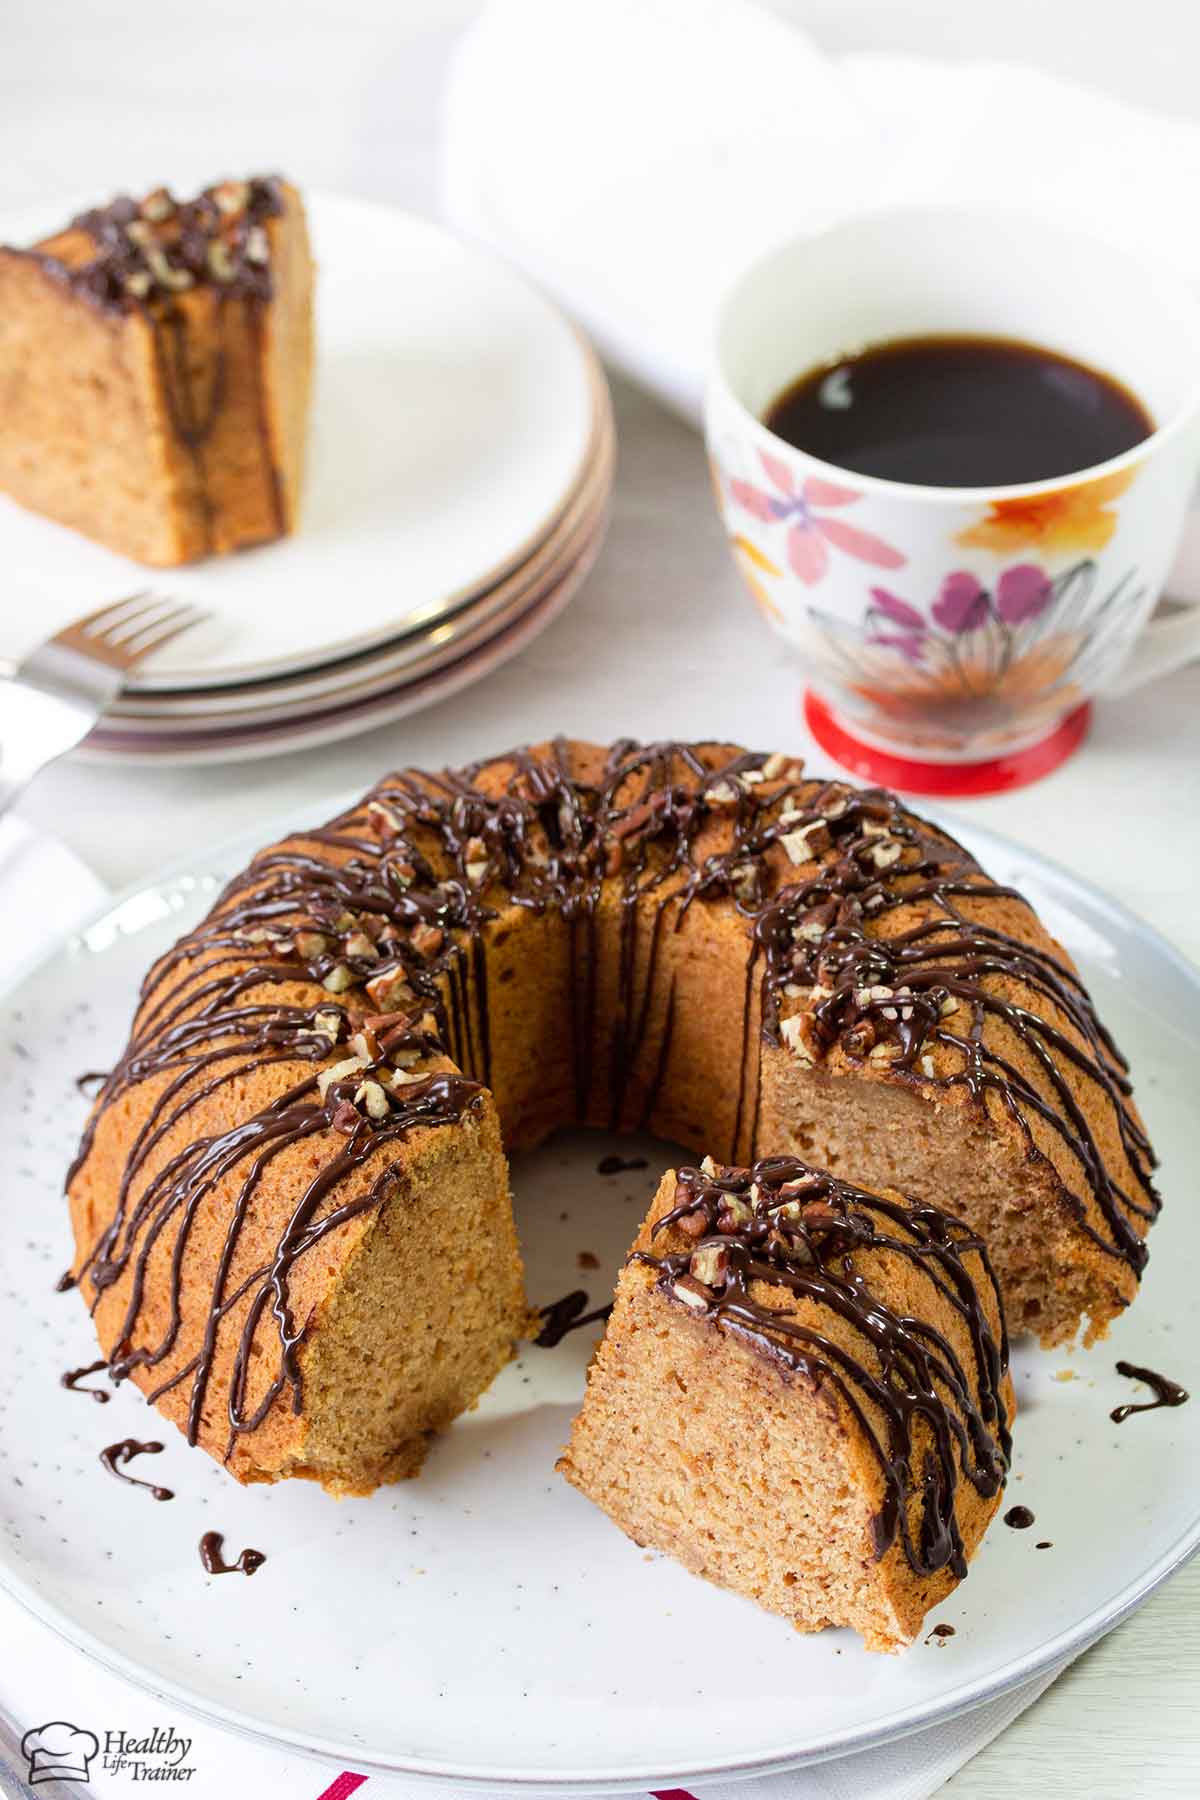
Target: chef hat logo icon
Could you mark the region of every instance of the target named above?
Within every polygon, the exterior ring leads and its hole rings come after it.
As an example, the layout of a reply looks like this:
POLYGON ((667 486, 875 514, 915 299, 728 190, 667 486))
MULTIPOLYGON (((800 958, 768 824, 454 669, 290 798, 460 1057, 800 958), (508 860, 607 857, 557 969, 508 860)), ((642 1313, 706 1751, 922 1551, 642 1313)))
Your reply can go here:
POLYGON ((85 1782, 89 1780, 89 1765, 99 1748, 98 1740, 92 1732, 60 1719, 29 1730, 22 1739, 21 1748, 28 1761, 30 1785, 52 1780, 85 1782))

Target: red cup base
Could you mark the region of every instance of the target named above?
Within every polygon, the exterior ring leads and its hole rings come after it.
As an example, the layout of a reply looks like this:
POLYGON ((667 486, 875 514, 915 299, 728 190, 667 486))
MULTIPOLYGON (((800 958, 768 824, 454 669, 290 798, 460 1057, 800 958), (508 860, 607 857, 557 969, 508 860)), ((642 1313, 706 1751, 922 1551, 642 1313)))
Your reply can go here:
POLYGON ((1012 753, 977 762, 949 763, 918 760, 890 752, 855 737, 811 690, 805 692, 803 710, 807 726, 822 749, 854 774, 880 785, 922 795, 953 798, 977 796, 1011 790, 1039 780, 1060 766, 1077 750, 1089 731, 1091 719, 1091 703, 1084 703, 1059 723, 1043 740, 1012 753))

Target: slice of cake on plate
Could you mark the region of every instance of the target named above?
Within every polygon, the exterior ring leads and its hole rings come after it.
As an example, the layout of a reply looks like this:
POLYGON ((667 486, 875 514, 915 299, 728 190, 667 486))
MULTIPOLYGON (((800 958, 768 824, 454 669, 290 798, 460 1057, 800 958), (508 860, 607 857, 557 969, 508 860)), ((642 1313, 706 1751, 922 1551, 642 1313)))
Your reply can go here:
POLYGON ((303 472, 313 353, 313 269, 303 206, 297 190, 277 178, 224 181, 183 203, 161 188, 140 202, 120 197, 26 249, 0 248, 0 492, 140 562, 166 567, 271 541, 295 529, 303 472))
POLYGON ((1000 1294, 979 1237, 939 1209, 853 1186, 792 1157, 774 1157, 745 1170, 705 1164, 665 1176, 618 1284, 613 1316, 591 1366, 586 1398, 558 1468, 640 1545, 665 1551, 693 1572, 788 1617, 801 1632, 850 1625, 873 1650, 894 1650, 912 1641, 926 1614, 956 1586, 1000 1501, 1007 1468, 1013 1396, 1000 1294))

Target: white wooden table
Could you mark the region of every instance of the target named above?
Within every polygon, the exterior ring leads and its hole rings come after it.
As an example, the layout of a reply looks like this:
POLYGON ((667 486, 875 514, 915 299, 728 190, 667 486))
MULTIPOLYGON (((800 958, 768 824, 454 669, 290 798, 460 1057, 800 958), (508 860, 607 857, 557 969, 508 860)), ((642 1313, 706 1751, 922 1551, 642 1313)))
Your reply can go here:
MULTIPOLYGON (((326 749, 232 769, 136 771, 64 765, 45 776, 23 805, 26 816, 63 836, 115 887, 142 877, 160 862, 311 799, 368 781, 402 760, 454 760, 559 729, 600 738, 714 733, 799 750, 808 743, 797 711, 799 681, 744 600, 722 547, 698 440, 643 396, 619 387, 620 469, 613 529, 599 565, 576 604, 520 659, 477 688, 414 720, 326 749)), ((451 28, 472 10, 465 0, 264 0, 250 13, 239 0, 210 0, 202 13, 131 0, 85 9, 74 0, 21 0, 0 11, 0 210, 71 193, 151 185, 164 174, 196 183, 251 167, 280 167, 304 184, 337 187, 428 209, 432 191, 437 87, 451 28)), ((1043 851, 1114 893, 1200 961, 1200 667, 1190 668, 1141 695, 1101 706, 1086 751, 1037 788, 972 804, 971 816, 1043 851)), ((1043 1699, 950 1783, 957 1800, 1070 1793, 1094 1800, 1200 1792, 1200 1561, 1074 1667, 1043 1699)), ((876 44, 942 52, 1023 55, 1143 101, 1200 115, 1200 9, 1143 0, 1136 17, 1098 0, 911 0, 902 12, 887 0, 800 0, 792 7, 835 47, 876 44)))

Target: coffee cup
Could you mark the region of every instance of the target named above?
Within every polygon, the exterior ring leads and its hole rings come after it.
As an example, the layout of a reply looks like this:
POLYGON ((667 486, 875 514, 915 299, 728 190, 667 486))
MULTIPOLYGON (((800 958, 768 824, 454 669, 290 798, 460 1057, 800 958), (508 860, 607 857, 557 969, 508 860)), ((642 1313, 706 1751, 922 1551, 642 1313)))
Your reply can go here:
POLYGON ((798 650, 808 675, 807 716, 820 742, 861 774, 930 793, 983 791, 1045 773, 1081 740, 1092 697, 1137 686, 1200 654, 1200 609, 1151 620, 1177 552, 1200 464, 1200 302, 1183 282, 1104 242, 1022 214, 915 206, 868 214, 775 248, 745 271, 721 306, 706 401, 706 437, 718 500, 737 567, 765 619, 798 650), (795 378, 872 344, 944 333, 1024 340, 1107 373, 1139 398, 1155 428, 1140 443, 1108 461, 1047 480, 992 487, 932 486, 843 470, 778 437, 762 420, 795 378))

